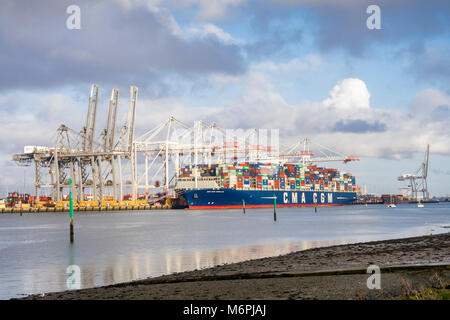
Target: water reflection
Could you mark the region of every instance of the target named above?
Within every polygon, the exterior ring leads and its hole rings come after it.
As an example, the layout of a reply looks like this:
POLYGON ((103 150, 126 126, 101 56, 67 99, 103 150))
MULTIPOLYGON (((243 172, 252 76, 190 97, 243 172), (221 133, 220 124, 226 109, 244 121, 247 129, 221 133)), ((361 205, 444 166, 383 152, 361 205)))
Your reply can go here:
MULTIPOLYGON (((164 259, 160 258, 162 254, 148 252, 144 253, 130 252, 128 256, 120 255, 115 256, 105 265, 98 263, 94 265, 79 265, 81 269, 81 288, 86 288, 124 282, 167 274, 205 268, 247 260, 280 255, 296 251, 322 246, 347 243, 347 241, 289 241, 278 245, 271 244, 209 250, 197 250, 186 252, 178 250, 168 251, 163 254, 164 259)), ((68 276, 66 272, 67 266, 56 266, 50 269, 33 268, 24 273, 21 282, 23 286, 21 292, 28 294, 42 292, 68 290, 66 283, 68 276)), ((75 246, 68 246, 68 265, 77 264, 75 260, 75 246)))
POLYGON ((164 259, 158 259, 159 255, 152 255, 148 252, 140 255, 135 252, 131 252, 129 257, 118 256, 107 265, 105 269, 82 268, 82 287, 84 288, 130 281, 148 277, 152 277, 179 272, 202 269, 224 264, 228 264, 248 260, 281 255, 296 251, 325 246, 344 244, 351 242, 347 240, 332 240, 327 241, 289 241, 276 246, 272 244, 210 250, 196 250, 192 252, 184 252, 177 250, 169 251, 164 254, 164 259), (102 274, 102 281, 95 281, 97 274, 102 274))
MULTIPOLYGON (((163 255, 156 253, 145 252, 145 253, 130 252, 128 256, 120 255, 115 256, 104 265, 98 263, 94 265, 80 265, 81 271, 81 288, 86 288, 112 284, 179 272, 203 269, 220 265, 286 254, 297 251, 326 246, 337 245, 360 242, 360 238, 350 240, 333 240, 287 241, 278 245, 274 244, 259 245, 209 250, 197 250, 185 252, 178 250, 167 251, 163 255)), ((23 275, 23 293, 30 293, 67 290, 66 281, 68 276, 65 272, 65 268, 57 267, 51 270, 33 269, 23 275)), ((68 250, 69 255, 68 264, 74 264, 74 247, 69 245, 68 250)))

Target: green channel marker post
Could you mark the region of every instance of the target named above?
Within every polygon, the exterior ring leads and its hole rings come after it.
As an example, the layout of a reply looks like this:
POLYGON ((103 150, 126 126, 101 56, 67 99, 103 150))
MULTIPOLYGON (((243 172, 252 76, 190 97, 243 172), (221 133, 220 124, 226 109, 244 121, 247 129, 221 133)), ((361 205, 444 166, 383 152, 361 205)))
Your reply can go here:
POLYGON ((243 198, 242 202, 243 200, 243 212, 245 215, 245 201, 243 198))
POLYGON ((273 194, 274 204, 274 221, 277 221, 276 212, 276 198, 275 194, 273 194))
POLYGON ((73 219, 73 200, 71 188, 72 180, 70 177, 68 181, 69 183, 69 198, 70 216, 70 242, 73 243, 74 239, 73 219))

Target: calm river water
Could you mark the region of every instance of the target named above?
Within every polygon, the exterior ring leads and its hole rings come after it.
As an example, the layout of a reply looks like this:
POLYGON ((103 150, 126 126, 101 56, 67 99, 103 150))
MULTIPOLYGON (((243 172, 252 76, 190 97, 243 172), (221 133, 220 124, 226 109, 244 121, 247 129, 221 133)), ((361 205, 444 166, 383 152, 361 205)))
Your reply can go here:
POLYGON ((0 300, 36 293, 67 290, 67 277, 66 270, 69 265, 79 265, 81 272, 81 288, 99 286, 166 274, 209 267, 221 264, 278 255, 314 247, 374 240, 379 240, 448 232, 450 224, 450 203, 435 204, 426 204, 424 209, 412 204, 399 205, 395 208, 388 208, 384 205, 352 206, 321 208, 315 214, 313 208, 281 208, 277 210, 277 222, 273 221, 273 209, 247 209, 246 214, 239 210, 194 210, 128 211, 75 213, 75 241, 72 246, 69 242, 69 213, 0 214, 0 300))

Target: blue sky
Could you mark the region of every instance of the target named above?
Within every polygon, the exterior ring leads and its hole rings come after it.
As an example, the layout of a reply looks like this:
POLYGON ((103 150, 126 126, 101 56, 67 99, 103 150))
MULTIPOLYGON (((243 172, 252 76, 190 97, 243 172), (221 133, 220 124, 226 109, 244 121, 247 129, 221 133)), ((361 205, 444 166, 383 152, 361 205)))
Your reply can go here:
MULTIPOLYGON (((388 1, 347 0, 343 1, 282 0, 278 1, 224 0, 177 0, 53 1, 7 1, 2 2, 0 18, 0 112, 3 122, 0 143, 0 194, 22 185, 24 171, 11 162, 11 154, 21 152, 24 145, 49 145, 58 126, 63 123, 79 131, 84 121, 90 84, 95 83, 101 87, 101 102, 105 109, 110 88, 118 87, 124 100, 131 84, 139 87, 137 134, 147 131, 171 115, 188 123, 200 119, 229 128, 279 128, 282 140, 292 142, 305 136, 348 154, 359 155, 363 160, 348 167, 369 190, 379 193, 398 192, 396 177, 419 167, 427 143, 431 144, 430 191, 436 195, 450 194, 450 43, 450 3, 443 1, 392 0, 388 1), (73 3, 81 8, 81 30, 68 30, 65 25, 67 17, 66 8, 73 3), (369 30, 366 26, 368 4, 380 5, 382 30, 369 30)), ((27 181, 32 182, 31 170, 26 169, 27 181)))

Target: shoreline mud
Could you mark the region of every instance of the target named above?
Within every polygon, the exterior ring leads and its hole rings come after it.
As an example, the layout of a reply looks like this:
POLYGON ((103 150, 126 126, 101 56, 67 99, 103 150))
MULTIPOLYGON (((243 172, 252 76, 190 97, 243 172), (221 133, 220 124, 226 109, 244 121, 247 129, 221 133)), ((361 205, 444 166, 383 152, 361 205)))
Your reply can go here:
POLYGON ((21 299, 47 299, 51 300, 70 299, 135 299, 168 300, 269 299, 394 299, 411 291, 432 287, 450 282, 450 233, 407 238, 367 242, 310 249, 277 256, 223 265, 205 269, 178 273, 124 283, 100 287, 27 296, 21 299), (366 272, 369 265, 378 265, 381 270, 381 289, 367 289, 367 280, 371 275, 366 272))

